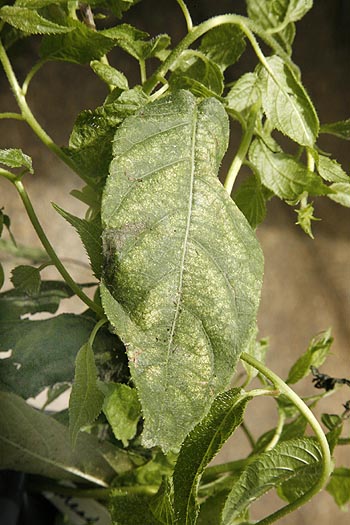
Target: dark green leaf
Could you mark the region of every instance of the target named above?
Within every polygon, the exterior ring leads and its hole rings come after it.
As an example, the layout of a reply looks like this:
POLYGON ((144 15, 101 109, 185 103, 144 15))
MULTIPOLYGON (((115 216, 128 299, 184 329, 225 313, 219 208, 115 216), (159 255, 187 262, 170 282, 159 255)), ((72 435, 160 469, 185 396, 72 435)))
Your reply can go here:
POLYGON ((3 267, 0 261, 0 289, 1 289, 4 283, 5 277, 3 267))
POLYGON ((262 96, 262 102, 264 110, 273 127, 274 127, 289 137, 300 145, 311 146, 315 143, 319 130, 319 123, 317 115, 311 101, 302 85, 288 66, 283 61, 279 56, 273 56, 266 59, 270 72, 263 67, 260 72, 262 96))
POLYGON ((114 157, 104 195, 103 206, 105 265, 105 282, 111 293, 103 285, 102 290, 104 308, 115 330, 127 346, 131 372, 140 396, 145 422, 142 442, 147 446, 161 445, 164 451, 179 446, 187 434, 208 411, 214 396, 223 391, 229 382, 239 355, 246 346, 255 317, 262 275, 262 259, 260 250, 251 228, 217 179, 217 170, 227 145, 228 133, 227 116, 221 104, 214 99, 208 99, 198 105, 195 98, 188 92, 182 91, 145 106, 136 116, 127 118, 115 135, 114 157))
MULTIPOLYGON (((33 173, 32 160, 29 156, 23 153, 21 149, 2 149, 0 152, 0 163, 12 168, 25 168, 31 173, 33 173)), ((1 9, 0 12, 1 14, 1 9)))
POLYGON ((200 511, 198 516, 197 525, 212 525, 218 523, 219 516, 220 516, 225 503, 227 497, 229 493, 229 490, 224 490, 213 495, 207 498, 200 506, 200 511))
POLYGON ((210 60, 214 62, 223 70, 237 62, 245 49, 245 35, 238 26, 230 24, 225 24, 212 29, 206 33, 202 40, 199 48, 210 60))
POLYGON ((329 329, 312 338, 306 351, 295 363, 290 370, 286 382, 290 384, 294 384, 310 374, 310 367, 313 366, 318 367, 322 365, 330 351, 333 340, 330 329, 329 329))
POLYGON ((160 525, 161 522, 155 517, 154 512, 152 508, 152 504, 154 496, 148 495, 120 495, 119 491, 110 497, 110 502, 108 508, 114 525, 160 525))
POLYGON ((174 491, 174 507, 177 524, 194 524, 199 511, 199 506, 197 502, 197 490, 203 471, 237 427, 241 424, 246 404, 249 400, 248 396, 239 389, 235 388, 218 396, 213 403, 209 413, 192 431, 185 440, 180 450, 173 475, 174 491))
POLYGON ((196 94, 202 94, 207 96, 216 95, 221 95, 224 85, 224 81, 223 74, 218 65, 209 59, 201 52, 188 50, 187 52, 182 54, 176 64, 176 68, 170 77, 169 81, 171 86, 176 89, 188 88, 196 94))
MULTIPOLYGON (((7 352, 12 350, 11 356, 1 360, 0 375, 0 389, 12 391, 26 398, 33 397, 40 393, 45 387, 58 383, 72 381, 74 374, 74 365, 75 357, 80 347, 87 341, 95 323, 94 321, 81 315, 63 314, 53 318, 39 321, 19 320, 0 321, 0 352, 7 352)), ((96 351, 102 354, 112 350, 116 345, 115 338, 107 332, 100 330, 96 337, 94 344, 96 351)))
MULTIPOLYGON (((301 415, 289 423, 284 425, 278 442, 281 442, 296 438, 300 438, 304 435, 307 425, 307 420, 301 415)), ((275 435, 276 429, 277 428, 273 428, 260 436, 255 445, 254 450, 254 454, 258 454, 264 451, 271 441, 275 435)))
POLYGON ((261 179, 261 183, 282 199, 294 202, 299 200, 300 197, 305 191, 312 195, 322 195, 329 194, 331 191, 322 181, 317 175, 310 171, 300 162, 291 156, 281 152, 273 152, 266 146, 262 140, 256 139, 252 144, 249 151, 249 159, 255 167, 261 179))
POLYGON ((266 215, 266 198, 260 181, 254 176, 249 176, 234 192, 232 197, 239 209, 240 209, 247 219, 252 228, 256 228, 264 219, 266 215))
POLYGON ((40 55, 42 59, 51 60, 66 61, 81 64, 86 64, 93 60, 97 60, 111 50, 115 45, 113 41, 102 34, 89 28, 79 20, 67 19, 69 33, 58 35, 45 36, 40 47, 40 55))
POLYGON ((66 283, 59 281, 42 281, 40 291, 36 296, 30 296, 21 290, 17 289, 12 289, 0 294, 0 315, 1 321, 18 319, 24 314, 33 314, 39 312, 46 312, 55 313, 59 306, 61 300, 71 297, 74 293, 66 283))
POLYGON ((350 500, 350 468, 341 467, 335 469, 332 474, 330 481, 327 486, 326 489, 333 497, 336 503, 343 511, 347 511, 347 505, 350 500))
POLYGON ((124 12, 128 10, 133 6, 141 0, 90 0, 89 3, 92 7, 98 7, 107 8, 111 10, 118 18, 122 18, 124 12))
POLYGON ((26 265, 21 265, 14 268, 12 272, 11 280, 15 288, 29 296, 35 296, 39 295, 41 285, 41 281, 40 272, 38 268, 26 265))
POLYGON ((335 160, 330 158, 323 155, 318 155, 316 162, 318 172, 324 180, 331 182, 337 182, 335 183, 341 182, 350 183, 350 178, 345 172, 342 168, 340 164, 338 164, 335 160))
POLYGON ((0 9, 0 18, 12 26, 28 34, 44 34, 49 35, 62 34, 66 34, 72 31, 72 27, 63 26, 55 23, 43 17, 36 11, 28 8, 13 6, 5 6, 0 9))
POLYGON ((153 514, 157 519, 160 524, 165 525, 173 525, 174 521, 173 498, 171 482, 166 476, 164 476, 161 484, 157 494, 153 498, 150 505, 153 514))
POLYGON ((296 484, 300 483, 301 490, 306 491, 315 483, 314 476, 315 472, 319 473, 322 455, 319 446, 315 440, 308 438, 302 438, 281 442, 272 450, 261 454, 257 459, 247 466, 240 478, 233 488, 226 501, 222 516, 222 525, 231 525, 234 519, 240 515, 253 501, 272 488, 278 486, 290 478, 296 484))
POLYGON ((107 64, 102 63, 99 61, 91 61, 90 65, 94 72, 105 82, 109 85, 115 86, 124 91, 128 89, 128 81, 124 74, 107 64))
POLYGON ((340 121, 336 122, 322 125, 320 131, 320 133, 329 134, 333 135, 345 140, 350 140, 350 119, 346 119, 348 120, 340 121))
MULTIPOLYGON (((76 449, 73 451, 70 445, 68 429, 50 417, 31 407, 22 399, 12 394, 0 392, 0 410, 2 416, 0 420, 0 468, 17 470, 28 473, 36 474, 60 480, 64 479, 76 482, 87 482, 105 486, 111 481, 115 473, 103 456, 103 451, 97 440, 86 434, 79 435, 76 449)), ((126 454, 113 447, 115 458, 115 465, 119 467, 121 472, 130 469, 132 465, 126 454)))
POLYGON ((101 275, 103 261, 102 256, 101 233, 102 233, 100 216, 96 217, 93 221, 87 221, 89 220, 79 218, 65 211, 56 204, 52 203, 55 210, 75 228, 81 239, 90 260, 92 270, 97 278, 100 279, 101 275))
POLYGON ((300 225, 304 232, 312 238, 313 238, 312 230, 311 221, 316 221, 321 220, 313 216, 314 210, 313 203, 309 203, 305 206, 300 207, 296 210, 298 218, 296 224, 300 225))
POLYGON ((328 196, 330 199, 344 206, 349 207, 350 207, 350 183, 345 183, 338 182, 340 183, 335 183, 331 184, 330 189, 333 191, 328 196))
POLYGON ((101 412, 104 396, 97 386, 97 369, 95 364, 94 353, 90 343, 86 343, 80 349, 76 357, 75 366, 75 374, 69 404, 69 424, 70 436, 73 447, 75 446, 79 431, 83 427, 93 422, 101 412))
POLYGON ((261 97, 261 92, 259 86, 259 79, 255 73, 246 73, 239 78, 231 88, 226 97, 228 107, 239 113, 249 110, 261 97))
POLYGON ((105 397, 102 409, 111 427, 116 438, 122 441, 124 447, 128 447, 128 441, 135 436, 137 428, 137 424, 141 416, 141 407, 137 395, 137 391, 127 385, 119 383, 110 383, 103 385, 103 390, 105 397))
POLYGON ((327 428, 328 430, 332 430, 337 427, 342 425, 343 420, 339 415, 335 414, 322 414, 321 418, 322 422, 327 428))

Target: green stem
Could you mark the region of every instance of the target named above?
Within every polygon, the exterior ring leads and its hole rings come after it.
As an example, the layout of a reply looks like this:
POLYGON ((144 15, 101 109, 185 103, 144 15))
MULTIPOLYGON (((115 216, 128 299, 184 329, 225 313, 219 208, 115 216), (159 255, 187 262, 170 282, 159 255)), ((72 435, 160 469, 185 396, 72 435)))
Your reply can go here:
POLYGON ((141 59, 139 59, 140 75, 141 83, 142 85, 146 82, 147 78, 146 65, 145 60, 141 59))
POLYGON ((256 443, 254 438, 252 434, 247 426, 245 422, 242 422, 241 427, 249 442, 253 450, 255 447, 256 443))
POLYGON ((72 160, 65 153, 51 138, 41 126, 34 116, 26 101, 25 95, 18 82, 4 47, 0 39, 0 60, 3 66, 6 75, 22 115, 22 117, 32 129, 42 142, 54 153, 84 180, 88 182, 82 173, 77 173, 76 168, 72 160))
POLYGON ((9 180, 14 183, 16 180, 17 182, 17 177, 15 175, 8 171, 2 168, 0 168, 0 176, 1 176, 9 180))
POLYGON ((188 31, 189 32, 191 32, 193 28, 193 23, 188 9, 184 1, 182 0, 177 0, 177 2, 179 5, 182 11, 185 18, 188 31))
POLYGON ((307 502, 325 486, 332 472, 332 465, 331 456, 327 440, 322 428, 312 412, 297 394, 278 376, 263 364, 248 354, 244 352, 240 358, 257 369, 262 374, 269 379, 280 392, 286 396, 297 407, 300 412, 307 420, 309 424, 315 433, 321 449, 322 455, 322 471, 320 477, 315 485, 309 490, 296 500, 278 510, 269 516, 259 521, 256 525, 268 525, 274 522, 298 508, 307 502))
POLYGON ((19 120, 23 121, 24 120, 22 115, 18 113, 12 112, 2 112, 4 113, 0 113, 0 119, 12 119, 19 120))
POLYGON ((35 75, 41 68, 44 64, 46 62, 42 61, 38 61, 29 72, 26 77, 23 83, 22 88, 22 92, 24 96, 26 96, 29 86, 29 85, 31 81, 35 75))
POLYGON ((265 448, 265 452, 271 450, 275 447, 279 440, 281 435, 286 418, 285 412, 281 410, 279 410, 279 414, 278 423, 276 427, 274 435, 271 440, 265 448))
POLYGON ((104 317, 97 322, 92 331, 89 338, 89 343, 92 348, 92 346, 93 344, 97 333, 100 328, 106 323, 107 323, 108 319, 105 317, 104 317))
POLYGON ((65 281, 75 294, 92 310, 100 317, 104 317, 104 313, 101 307, 99 306, 88 297, 70 275, 58 257, 47 237, 40 223, 27 193, 21 181, 15 178, 16 179, 12 181, 17 190, 27 212, 29 218, 37 234, 49 257, 65 281))
POLYGON ((260 107, 260 101, 254 105, 248 119, 246 130, 244 131, 242 139, 236 155, 228 171, 225 181, 224 186, 229 195, 231 194, 235 180, 244 161, 248 151, 253 135, 255 127, 256 117, 260 107))
POLYGON ((189 33, 185 36, 173 50, 166 59, 148 80, 144 83, 143 88, 146 93, 150 94, 159 81, 159 77, 164 77, 169 70, 176 61, 183 51, 190 47, 196 40, 212 29, 224 24, 231 24, 239 26, 249 39, 259 59, 273 77, 279 86, 279 83, 269 67, 265 57, 262 52, 252 32, 253 31, 274 50, 293 68, 293 64, 290 58, 276 41, 247 18, 239 15, 229 14, 217 16, 205 21, 197 26, 193 27, 189 33))

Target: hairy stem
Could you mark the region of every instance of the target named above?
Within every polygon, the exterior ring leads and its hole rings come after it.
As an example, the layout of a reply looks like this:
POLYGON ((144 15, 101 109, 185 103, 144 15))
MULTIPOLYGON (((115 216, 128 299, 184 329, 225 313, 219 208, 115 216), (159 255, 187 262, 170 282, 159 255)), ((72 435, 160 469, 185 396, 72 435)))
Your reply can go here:
POLYGON ((0 119, 10 119, 19 120, 23 121, 24 120, 22 115, 18 113, 12 112, 2 112, 4 113, 0 113, 0 119))
POLYGON ((314 415, 303 401, 282 379, 263 364, 248 354, 244 352, 240 358, 255 368, 272 382, 277 389, 283 394, 297 407, 300 412, 307 420, 309 424, 315 433, 321 449, 322 455, 322 469, 321 474, 316 484, 299 498, 278 510, 269 516, 257 522, 257 525, 269 525, 298 508, 307 502, 324 487, 328 480, 332 471, 332 465, 331 456, 327 440, 322 428, 314 415))
POLYGON ((94 302, 84 293, 80 287, 69 274, 59 258, 58 257, 54 249, 48 239, 40 223, 27 193, 21 181, 14 177, 13 183, 17 190, 27 212, 29 218, 37 234, 49 257, 65 281, 75 294, 92 310, 100 317, 104 316, 104 313, 101 307, 94 302))
POLYGON ((193 23, 188 9, 184 1, 182 0, 177 0, 177 2, 179 5, 182 11, 185 18, 188 31, 189 32, 191 32, 193 28, 193 23))

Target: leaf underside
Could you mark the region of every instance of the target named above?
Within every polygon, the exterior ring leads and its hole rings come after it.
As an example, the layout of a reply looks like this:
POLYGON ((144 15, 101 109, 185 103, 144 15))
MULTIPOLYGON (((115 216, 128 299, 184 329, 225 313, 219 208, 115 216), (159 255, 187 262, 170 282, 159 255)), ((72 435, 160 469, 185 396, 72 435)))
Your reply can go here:
POLYGON ((224 390, 232 375, 237 359, 244 348, 255 320, 262 277, 262 255, 255 237, 244 217, 229 197, 217 179, 217 170, 228 143, 228 121, 223 107, 215 99, 208 99, 198 105, 194 96, 184 90, 146 106, 137 115, 127 118, 115 134, 113 161, 103 198, 102 217, 104 229, 105 285, 101 287, 105 311, 127 348, 131 372, 138 389, 145 419, 143 442, 145 446, 159 445, 165 450, 178 447, 186 435, 205 414, 216 394, 224 390))

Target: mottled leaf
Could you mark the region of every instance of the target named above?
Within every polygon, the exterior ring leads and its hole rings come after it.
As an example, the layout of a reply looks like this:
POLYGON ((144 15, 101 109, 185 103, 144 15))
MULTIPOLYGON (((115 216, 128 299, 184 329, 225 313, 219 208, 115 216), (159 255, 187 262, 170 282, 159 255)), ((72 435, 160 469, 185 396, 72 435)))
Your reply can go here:
POLYGON ((173 475, 174 491, 174 507, 177 524, 195 524, 199 509, 199 505, 197 501, 197 490, 203 471, 237 427, 241 424, 246 404, 249 400, 248 396, 239 389, 235 388, 218 396, 213 403, 209 413, 193 430, 186 438, 180 450, 173 475))
MULTIPOLYGON (((11 356, 1 360, 0 373, 0 389, 14 392, 26 398, 33 397, 40 393, 45 387, 57 383, 72 381, 74 374, 74 365, 75 357, 80 347, 87 341, 94 326, 94 321, 81 315, 63 314, 53 318, 39 321, 17 320, 0 321, 0 353, 12 350, 11 356)), ((100 353, 111 351, 115 345, 115 338, 107 332, 100 330, 95 339, 95 349, 100 353)))
POLYGON ((305 191, 312 195, 323 195, 331 193, 331 191, 316 174, 310 171, 300 162, 293 157, 282 152, 275 152, 268 148, 261 139, 256 139, 252 144, 249 151, 249 159, 255 167, 261 179, 262 184, 269 189, 280 198, 290 201, 297 201, 305 191))
POLYGON ((288 23, 298 21, 312 8, 313 0, 246 0, 249 17, 255 20, 264 28, 272 28, 288 24, 288 23))
POLYGON ((122 441, 124 447, 128 447, 128 442, 136 435, 137 425, 141 415, 141 409, 136 389, 132 388, 127 385, 119 383, 109 383, 102 386, 102 390, 105 395, 102 409, 109 423, 116 438, 122 441))
POLYGON ((240 478, 233 488, 226 501, 223 511, 221 525, 231 525, 234 519, 240 515, 253 501, 272 488, 278 486, 287 480, 291 478, 296 484, 303 480, 303 491, 309 489, 315 481, 313 477, 311 484, 308 476, 309 472, 316 470, 319 476, 320 465, 322 456, 319 446, 315 440, 308 438, 294 439, 277 444, 273 450, 260 454, 257 459, 247 466, 240 478))
POLYGON ((318 367, 322 365, 330 351, 333 340, 330 328, 312 339, 306 351, 295 363, 290 370, 286 382, 290 384, 294 384, 310 374, 310 367, 313 366, 318 367))
POLYGON ((262 95, 262 102, 265 113, 273 126, 299 144, 306 146, 313 146, 316 140, 319 130, 319 124, 317 115, 311 101, 302 85, 291 70, 279 56, 273 56, 266 59, 269 69, 269 71, 262 67, 260 75, 262 95))
POLYGON ((333 497, 336 503, 342 510, 347 511, 347 505, 350 500, 350 468, 340 467, 334 470, 331 477, 330 481, 327 486, 326 489, 333 497))
POLYGON ((207 412, 215 395, 223 391, 229 382, 239 355, 246 346, 255 317, 261 283, 262 267, 261 253, 251 228, 217 179, 217 170, 227 145, 228 125, 226 114, 220 103, 211 98, 197 105, 195 97, 187 92, 181 91, 146 106, 136 116, 127 118, 117 131, 114 144, 114 158, 105 190, 102 209, 104 226, 105 282, 110 291, 102 287, 103 304, 108 317, 127 347, 131 372, 139 392, 145 423, 142 442, 147 446, 161 445, 165 451, 179 446, 186 435, 207 412))
POLYGON ((72 31, 73 28, 57 24, 43 17, 36 11, 28 8, 15 6, 5 6, 0 9, 0 19, 27 34, 44 34, 48 35, 61 34, 66 34, 72 31))
POLYGON ((39 295, 40 290, 41 282, 40 272, 38 268, 27 265, 22 265, 15 267, 12 271, 11 280, 15 288, 20 291, 23 292, 29 296, 35 296, 39 295))
POLYGON ((245 49, 245 35, 237 25, 225 24, 212 29, 204 35, 199 48, 210 60, 214 62, 223 70, 237 62, 245 49))
POLYGON ((330 189, 333 191, 328 196, 330 199, 346 207, 350 207, 350 183, 345 183, 338 182, 340 183, 335 183, 331 184, 330 189))
MULTIPOLYGON (((103 451, 97 440, 86 434, 79 435, 76 449, 73 451, 70 444, 68 429, 50 417, 31 407, 22 399, 12 394, 0 392, 0 410, 2 416, 0 420, 0 469, 6 469, 19 470, 23 472, 44 476, 60 480, 64 479, 76 482, 87 482, 105 486, 111 481, 115 473, 103 455, 103 451)), ((132 465, 126 454, 113 447, 115 458, 115 465, 119 467, 121 472, 130 469, 132 465)))
POLYGON ((97 418, 101 411, 104 398, 103 393, 98 389, 97 382, 98 376, 92 347, 90 343, 86 343, 80 349, 76 357, 75 366, 75 374, 69 402, 69 428, 72 445, 75 446, 79 430, 83 427, 91 423, 97 418))
POLYGON ((103 261, 102 256, 101 233, 102 233, 100 216, 97 216, 94 220, 90 221, 79 218, 69 213, 61 208, 57 205, 53 203, 52 204, 55 210, 75 228, 81 239, 90 260, 92 270, 98 279, 102 276, 101 275, 103 261))
POLYGON ((29 156, 23 153, 21 149, 9 149, 0 149, 0 163, 8 167, 13 168, 25 168, 31 173, 33 173, 32 160, 29 156))

